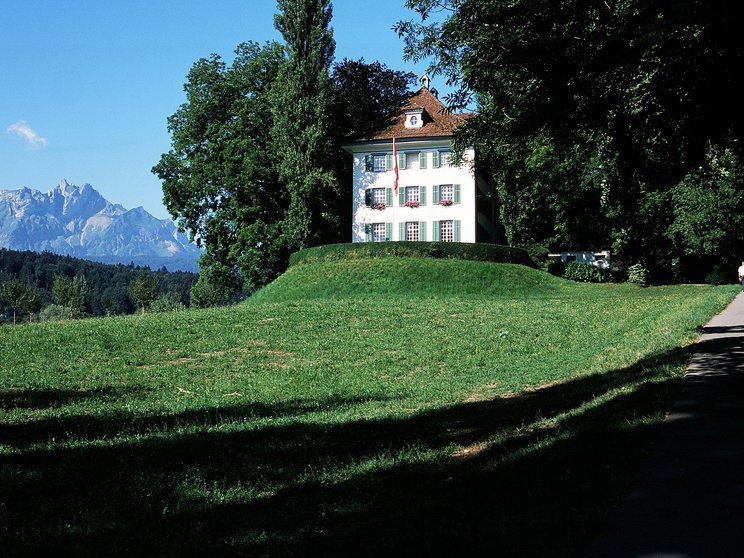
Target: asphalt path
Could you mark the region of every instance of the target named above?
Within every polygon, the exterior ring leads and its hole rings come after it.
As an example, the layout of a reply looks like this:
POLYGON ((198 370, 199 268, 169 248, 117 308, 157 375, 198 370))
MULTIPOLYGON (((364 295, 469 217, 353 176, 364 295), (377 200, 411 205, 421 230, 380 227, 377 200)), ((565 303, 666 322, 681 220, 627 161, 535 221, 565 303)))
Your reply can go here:
POLYGON ((587 558, 744 558, 744 292, 704 328, 686 373, 681 396, 662 425, 659 437, 641 471, 636 485, 623 500, 608 526, 594 541, 587 558))

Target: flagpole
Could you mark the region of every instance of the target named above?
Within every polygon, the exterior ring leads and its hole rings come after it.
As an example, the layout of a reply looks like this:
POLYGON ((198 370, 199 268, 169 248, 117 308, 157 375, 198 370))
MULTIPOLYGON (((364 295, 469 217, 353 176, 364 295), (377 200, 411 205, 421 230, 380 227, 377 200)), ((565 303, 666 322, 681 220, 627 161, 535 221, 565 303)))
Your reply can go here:
MULTIPOLYGON (((393 221, 392 225, 393 231, 391 231, 391 240, 394 235, 395 229, 397 224, 398 233, 400 230, 400 226, 395 220, 395 208, 396 198, 398 198, 398 186, 399 174, 398 161, 397 150, 395 141, 395 137, 393 137, 392 146, 393 144, 393 150, 394 170, 395 174, 394 183, 394 191, 393 204, 392 202, 393 209, 392 213, 393 221)), ((399 238, 399 241, 403 240, 399 238)))

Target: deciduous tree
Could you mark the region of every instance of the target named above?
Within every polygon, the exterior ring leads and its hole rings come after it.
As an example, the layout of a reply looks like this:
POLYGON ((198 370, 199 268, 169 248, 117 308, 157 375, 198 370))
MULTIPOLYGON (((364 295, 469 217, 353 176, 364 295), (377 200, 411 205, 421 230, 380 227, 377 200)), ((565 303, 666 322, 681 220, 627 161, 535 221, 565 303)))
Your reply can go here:
POLYGON ((143 268, 140 272, 137 278, 130 288, 130 294, 136 306, 141 309, 141 314, 144 315, 146 308, 157 298, 158 292, 158 287, 157 280, 149 270, 143 268))

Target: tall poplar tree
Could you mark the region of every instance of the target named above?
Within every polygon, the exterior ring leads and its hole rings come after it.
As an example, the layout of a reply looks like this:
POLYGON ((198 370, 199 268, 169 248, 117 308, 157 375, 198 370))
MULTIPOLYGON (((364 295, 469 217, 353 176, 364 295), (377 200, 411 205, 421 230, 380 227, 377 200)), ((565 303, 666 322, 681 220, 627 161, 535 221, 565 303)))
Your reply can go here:
POLYGON ((335 207, 340 191, 338 179, 329 163, 335 155, 332 130, 334 92, 330 74, 335 48, 332 30, 329 26, 332 16, 332 7, 329 0, 278 0, 278 12, 274 20, 276 29, 281 32, 286 44, 287 61, 280 68, 273 91, 273 129, 274 148, 280 151, 279 179, 289 194, 289 206, 282 224, 282 240, 289 252, 339 239, 339 218, 335 207))

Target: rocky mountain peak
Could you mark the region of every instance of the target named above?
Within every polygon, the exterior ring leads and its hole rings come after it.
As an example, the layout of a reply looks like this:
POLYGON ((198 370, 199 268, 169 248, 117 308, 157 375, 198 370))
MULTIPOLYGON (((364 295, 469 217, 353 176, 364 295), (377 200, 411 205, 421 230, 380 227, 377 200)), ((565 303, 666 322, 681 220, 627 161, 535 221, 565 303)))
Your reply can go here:
POLYGON ((129 211, 121 205, 109 203, 90 183, 77 186, 63 179, 46 194, 27 188, 20 190, 0 190, 0 247, 18 250, 47 251, 110 263, 134 263, 155 268, 165 266, 172 270, 197 271, 196 261, 202 252, 180 233, 171 221, 157 219, 140 206, 129 211))

